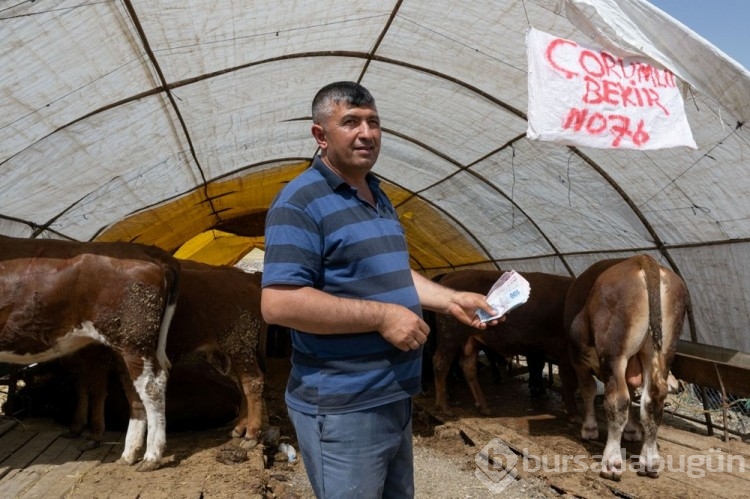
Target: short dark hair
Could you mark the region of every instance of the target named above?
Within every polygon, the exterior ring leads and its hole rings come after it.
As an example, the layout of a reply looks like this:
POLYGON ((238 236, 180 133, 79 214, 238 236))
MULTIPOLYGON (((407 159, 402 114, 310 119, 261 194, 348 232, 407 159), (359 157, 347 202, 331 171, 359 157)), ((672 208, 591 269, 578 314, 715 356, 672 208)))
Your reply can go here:
POLYGON ((314 97, 312 104, 312 117, 314 123, 320 123, 332 113, 331 105, 345 103, 351 107, 371 107, 375 105, 375 100, 368 90, 357 82, 349 81, 339 81, 327 85, 321 88, 314 97))

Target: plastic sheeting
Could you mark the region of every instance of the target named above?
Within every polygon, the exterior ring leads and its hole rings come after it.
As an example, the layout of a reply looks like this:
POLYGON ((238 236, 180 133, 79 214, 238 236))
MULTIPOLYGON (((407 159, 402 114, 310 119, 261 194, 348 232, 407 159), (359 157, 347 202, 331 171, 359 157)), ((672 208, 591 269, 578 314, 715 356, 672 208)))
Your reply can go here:
MULTIPOLYGON (((310 134, 310 100, 319 87, 333 80, 360 80, 376 97, 384 131, 382 154, 376 168, 406 227, 413 266, 428 275, 462 267, 509 268, 576 275, 596 260, 646 251, 677 271, 689 284, 694 309, 683 339, 750 352, 750 276, 744 271, 750 261, 750 133, 743 125, 750 114, 750 72, 646 1, 585 0, 399 1, 170 0, 61 0, 6 3, 0 10, 0 90, 0 233, 23 237, 137 241, 175 251, 198 234, 216 229, 251 238, 262 238, 262 217, 276 192, 308 164, 316 149, 310 134), (573 147, 527 140, 527 63, 525 37, 530 26, 555 36, 601 46, 616 55, 645 57, 675 73, 681 82, 687 115, 698 149, 678 148, 649 151, 573 147)), ((250 246, 216 251, 221 264, 237 261, 250 246)))

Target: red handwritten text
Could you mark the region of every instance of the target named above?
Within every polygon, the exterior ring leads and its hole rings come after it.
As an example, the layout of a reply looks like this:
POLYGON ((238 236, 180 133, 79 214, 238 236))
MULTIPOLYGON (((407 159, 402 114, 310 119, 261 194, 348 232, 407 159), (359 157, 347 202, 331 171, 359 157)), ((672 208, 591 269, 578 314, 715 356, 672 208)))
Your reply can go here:
POLYGON ((639 120, 634 129, 631 128, 632 120, 626 116, 615 114, 605 115, 599 112, 590 113, 585 109, 577 109, 573 108, 569 112, 563 123, 563 128, 572 130, 576 132, 583 130, 592 135, 600 135, 608 131, 614 136, 612 143, 612 147, 619 147, 623 139, 630 139, 632 143, 639 147, 648 142, 650 137, 648 133, 644 128, 644 120, 639 120))
POLYGON ((627 109, 657 109, 666 116, 670 116, 670 110, 660 99, 660 89, 676 89, 676 78, 670 70, 656 68, 644 62, 623 60, 606 52, 587 49, 572 41, 558 38, 551 41, 546 47, 545 58, 552 69, 569 80, 578 79, 581 83, 581 109, 571 108, 563 121, 563 128, 578 132, 585 132, 591 135, 602 135, 608 133, 614 136, 612 146, 618 147, 625 139, 640 147, 651 138, 645 128, 643 119, 625 116, 627 109), (622 113, 611 113, 606 110, 617 107, 622 113), (601 111, 595 111, 598 105, 601 111))

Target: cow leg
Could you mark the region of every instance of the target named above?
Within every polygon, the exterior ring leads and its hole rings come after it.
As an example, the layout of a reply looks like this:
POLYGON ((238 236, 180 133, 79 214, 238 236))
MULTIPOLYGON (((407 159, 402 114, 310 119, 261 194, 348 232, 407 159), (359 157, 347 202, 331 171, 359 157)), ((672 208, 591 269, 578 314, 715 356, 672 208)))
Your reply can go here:
POLYGON ((444 414, 449 416, 453 415, 453 411, 448 407, 447 392, 447 380, 451 365, 458 351, 457 347, 453 345, 446 345, 447 342, 439 342, 432 359, 434 377, 436 404, 436 408, 444 414))
POLYGON ((584 414, 581 429, 581 436, 583 440, 596 440, 598 437, 598 425, 595 417, 594 404, 597 388, 592 374, 586 368, 586 372, 582 372, 577 368, 580 391, 583 402, 584 414))
POLYGON ((95 344, 86 347, 68 357, 67 362, 72 368, 75 374, 76 404, 72 420, 68 428, 68 432, 62 435, 67 438, 72 438, 80 436, 88 426, 89 431, 85 442, 79 446, 79 450, 84 451, 99 447, 105 428, 104 411, 109 373, 112 365, 112 353, 110 349, 102 345, 95 344))
POLYGON ((124 449, 119 462, 131 465, 136 462, 140 454, 147 430, 146 423, 146 415, 145 408, 135 388, 133 381, 129 377, 121 380, 130 411, 130 417, 126 433, 124 449))
POLYGON ((569 420, 572 421, 580 417, 575 398, 575 394, 578 387, 578 379, 575 370, 569 362, 561 360, 558 365, 559 376, 561 383, 561 393, 563 404, 569 420))
POLYGON ((134 384, 143 402, 147 418, 147 436, 146 451, 143 458, 143 462, 138 466, 138 471, 149 471, 159 468, 166 444, 166 399, 167 371, 163 369, 154 372, 154 366, 150 363, 144 363, 144 371, 134 384))
POLYGON ((491 370, 493 381, 496 385, 502 382, 504 377, 501 368, 506 372, 508 372, 508 363, 505 357, 497 353, 493 350, 489 348, 483 348, 491 370))
POLYGON ((97 386, 89 390, 88 396, 90 408, 89 411, 89 432, 87 440, 79 449, 84 450, 97 448, 101 443, 102 437, 105 430, 105 405, 107 394, 108 373, 105 372, 101 379, 97 381, 97 386))
MULTIPOLYGON (((635 395, 635 390, 643 384, 643 372, 639 356, 635 355, 628 360, 625 374, 631 400, 633 400, 635 395)), ((627 441, 637 441, 641 440, 643 436, 637 410, 631 403, 629 410, 628 420, 623 433, 623 439, 627 441)))
POLYGON ((627 422, 630 405, 630 396, 625 376, 627 361, 618 357, 612 361, 611 372, 608 365, 602 365, 602 375, 606 379, 605 388, 604 406, 606 414, 608 427, 607 441, 602 458, 602 468, 600 472, 600 477, 620 481, 623 471, 623 457, 621 451, 621 440, 624 428, 627 422))
POLYGON ((231 433, 232 438, 238 438, 243 436, 253 447, 257 442, 260 434, 262 414, 262 395, 264 383, 264 376, 256 362, 254 366, 244 366, 236 371, 236 375, 238 379, 242 393, 239 415, 237 422, 231 433))
POLYGON ((544 383, 543 374, 546 360, 544 354, 535 353, 526 356, 529 372, 529 387, 531 398, 536 399, 548 399, 546 388, 544 383))
POLYGON ((85 391, 81 394, 88 402, 88 421, 89 431, 87 442, 81 446, 81 450, 93 449, 99 446, 105 429, 105 404, 108 392, 108 384, 110 372, 116 364, 115 357, 112 350, 107 347, 96 345, 81 352, 82 364, 82 370, 79 374, 78 384, 82 384, 85 391))
POLYGON ((108 374, 105 369, 94 368, 95 370, 84 373, 80 373, 77 382, 77 392, 78 396, 73 420, 69 428, 70 435, 79 436, 88 423, 89 431, 85 442, 79 446, 79 450, 84 451, 99 447, 105 428, 105 423, 104 419, 108 374))
POLYGON ((146 450, 141 463, 138 467, 137 471, 150 471, 158 468, 166 445, 166 423, 165 408, 167 373, 165 369, 154 370, 155 359, 150 359, 126 357, 125 361, 128 377, 123 376, 123 385, 130 408, 130 418, 126 434, 125 445, 121 460, 128 464, 135 464, 145 437, 146 443, 146 450))
POLYGON ((469 337, 465 343, 463 348, 459 354, 459 362, 466 382, 472 394, 475 401, 475 405, 481 414, 487 416, 491 414, 491 412, 478 381, 477 369, 478 358, 480 343, 472 337, 469 337))
POLYGON ((641 397, 640 416, 644 434, 642 447, 639 458, 639 475, 657 478, 664 464, 658 452, 657 441, 657 432, 662 419, 664 403, 667 393, 667 372, 662 356, 657 354, 651 354, 652 361, 650 362, 645 354, 641 360, 644 367, 644 385, 641 397))
POLYGON ((68 428, 68 432, 61 435, 66 438, 75 438, 81 435, 88 422, 89 406, 88 389, 82 377, 82 373, 78 372, 76 376, 76 403, 72 420, 68 428))
MULTIPOLYGON (((643 435, 638 408, 631 404, 630 403, 627 422, 623 432, 623 439, 626 441, 642 441, 643 435)), ((634 390, 630 387, 630 399, 633 400, 634 396, 634 390)))
MULTIPOLYGON (((575 373, 583 402, 583 418, 581 428, 581 436, 583 440, 594 440, 598 438, 598 426, 595 415, 594 403, 597 391, 596 383, 593 376, 594 372, 593 367, 598 366, 598 359, 595 349, 588 346, 589 330, 588 320, 581 314, 574 319, 570 325, 569 336, 570 342, 568 351, 571 369, 575 373)), ((573 420, 577 419, 577 410, 572 413, 573 420)), ((573 399, 570 404, 576 405, 573 399)))
POLYGON ((597 391, 597 387, 593 375, 593 371, 589 364, 592 359, 596 360, 596 354, 593 349, 588 348, 584 350, 572 349, 570 358, 572 367, 576 375, 580 392, 583 402, 583 419, 581 429, 581 436, 583 440, 594 440, 598 438, 598 425, 596 420, 594 404, 597 391))

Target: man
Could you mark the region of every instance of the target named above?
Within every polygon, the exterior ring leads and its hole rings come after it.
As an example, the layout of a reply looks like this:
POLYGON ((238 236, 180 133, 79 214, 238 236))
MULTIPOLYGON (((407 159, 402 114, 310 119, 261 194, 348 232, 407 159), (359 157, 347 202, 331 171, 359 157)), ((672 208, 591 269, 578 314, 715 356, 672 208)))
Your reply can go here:
POLYGON ((474 315, 477 308, 494 313, 482 295, 445 288, 411 270, 404 232, 393 207, 371 171, 378 157, 381 141, 380 121, 373 97, 363 86, 353 82, 335 82, 320 89, 312 103, 312 134, 321 149, 310 168, 289 183, 274 200, 267 216, 261 312, 267 322, 292 328, 292 368, 285 397, 310 482, 318 498, 410 497, 414 496, 411 418, 411 396, 420 392, 421 352, 430 330, 421 317, 422 308, 453 315, 461 321, 479 328, 487 327, 474 315))

